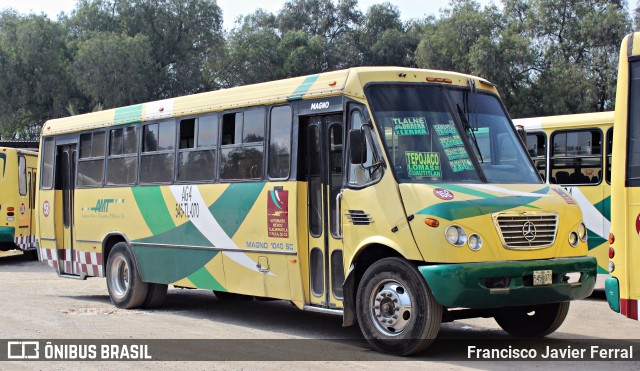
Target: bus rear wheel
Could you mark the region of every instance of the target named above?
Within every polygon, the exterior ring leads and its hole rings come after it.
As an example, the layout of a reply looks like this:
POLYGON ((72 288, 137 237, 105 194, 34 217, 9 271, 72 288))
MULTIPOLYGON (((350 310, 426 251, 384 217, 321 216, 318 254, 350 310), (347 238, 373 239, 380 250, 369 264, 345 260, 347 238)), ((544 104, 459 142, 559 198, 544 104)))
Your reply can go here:
POLYGON ((567 315, 570 304, 569 302, 561 302, 557 303, 545 304, 540 305, 506 308, 502 309, 500 314, 496 315, 495 319, 498 324, 503 330, 516 337, 537 338, 546 336, 557 330, 563 323, 567 315))
POLYGON ((392 257, 380 260, 369 267, 364 274, 358 287, 356 302, 357 317, 362 332, 370 345, 377 351, 399 355, 409 355, 423 351, 432 343, 439 331, 442 319, 442 306, 436 301, 427 284, 416 268, 401 258, 392 257))
POLYGON ((110 298, 114 305, 119 308, 130 309, 137 308, 143 305, 147 296, 149 288, 149 284, 142 281, 135 265, 127 244, 123 241, 115 244, 107 260, 106 275, 107 286, 110 298))

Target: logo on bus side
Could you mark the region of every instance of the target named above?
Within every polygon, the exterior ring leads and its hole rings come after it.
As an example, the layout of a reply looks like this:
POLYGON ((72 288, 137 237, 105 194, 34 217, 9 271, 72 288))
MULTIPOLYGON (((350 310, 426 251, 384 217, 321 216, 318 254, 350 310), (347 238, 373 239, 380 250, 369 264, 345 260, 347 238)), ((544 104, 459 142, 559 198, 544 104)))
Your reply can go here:
POLYGON ((312 103, 310 108, 311 110, 315 110, 328 109, 330 106, 330 102, 328 101, 324 102, 320 102, 312 103))
POLYGON ((45 200, 43 204, 43 213, 44 217, 48 217, 50 212, 50 207, 49 202, 45 200))
POLYGON ((275 189, 268 192, 267 199, 267 212, 268 236, 276 238, 289 238, 288 223, 288 190, 282 190, 281 187, 276 187, 275 189))
POLYGON ((454 198, 454 194, 450 191, 446 189, 442 188, 435 188, 433 191, 434 195, 440 199, 445 200, 451 200, 454 198))
POLYGON ((88 207, 82 208, 82 211, 90 211, 98 213, 108 212, 109 210, 109 205, 113 203, 117 204, 120 203, 124 203, 125 199, 98 199, 95 206, 93 207, 88 207))

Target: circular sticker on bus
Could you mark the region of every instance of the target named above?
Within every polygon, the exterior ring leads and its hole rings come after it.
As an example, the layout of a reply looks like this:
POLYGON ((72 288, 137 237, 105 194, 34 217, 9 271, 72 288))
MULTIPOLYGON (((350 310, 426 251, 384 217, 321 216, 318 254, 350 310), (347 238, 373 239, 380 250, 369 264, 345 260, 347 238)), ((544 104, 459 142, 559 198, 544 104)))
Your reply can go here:
POLYGON ((47 217, 49 216, 50 208, 48 201, 45 201, 43 205, 43 214, 46 218, 47 217))
POLYGON ((23 202, 20 207, 20 213, 23 214, 25 213, 25 206, 23 202))
POLYGON ((446 189, 442 188, 435 188, 433 191, 434 195, 440 199, 445 200, 451 200, 454 198, 454 194, 450 191, 446 189))

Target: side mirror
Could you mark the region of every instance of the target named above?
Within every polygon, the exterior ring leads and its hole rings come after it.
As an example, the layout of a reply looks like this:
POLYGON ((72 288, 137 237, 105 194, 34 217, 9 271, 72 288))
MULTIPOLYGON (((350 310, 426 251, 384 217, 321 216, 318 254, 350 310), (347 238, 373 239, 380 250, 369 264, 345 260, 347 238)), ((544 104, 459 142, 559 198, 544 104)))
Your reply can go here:
POLYGON ((358 129, 354 129, 349 131, 349 146, 350 160, 351 164, 363 164, 366 160, 366 151, 365 140, 363 131, 358 129))

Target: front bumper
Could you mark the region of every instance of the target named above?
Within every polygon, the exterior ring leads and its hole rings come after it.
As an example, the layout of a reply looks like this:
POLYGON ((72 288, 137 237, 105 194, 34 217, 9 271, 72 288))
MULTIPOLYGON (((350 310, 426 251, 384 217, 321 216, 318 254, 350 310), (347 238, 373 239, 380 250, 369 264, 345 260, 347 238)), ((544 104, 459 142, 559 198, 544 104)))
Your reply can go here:
POLYGON ((578 257, 576 258, 562 258, 542 260, 510 261, 420 266, 418 268, 430 287, 437 302, 446 307, 485 308, 552 303, 585 298, 591 294, 595 285, 597 270, 597 263, 595 257, 578 257), (533 271, 552 270, 552 284, 534 287, 532 281, 533 271), (570 273, 580 273, 579 281, 571 283, 565 281, 564 276, 570 273), (496 287, 495 282, 507 283, 502 287, 496 287))

